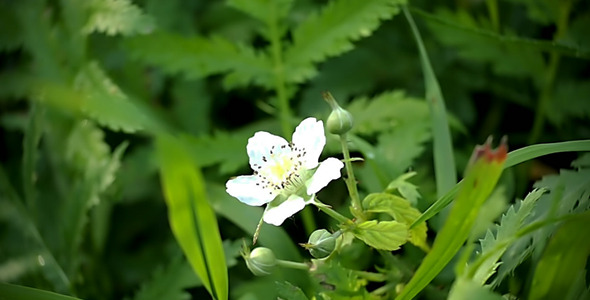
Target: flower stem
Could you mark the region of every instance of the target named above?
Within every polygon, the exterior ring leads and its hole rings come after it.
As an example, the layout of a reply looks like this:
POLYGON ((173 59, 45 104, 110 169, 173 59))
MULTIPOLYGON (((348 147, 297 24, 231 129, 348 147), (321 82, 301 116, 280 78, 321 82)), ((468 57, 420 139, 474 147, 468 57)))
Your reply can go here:
POLYGON ((352 203, 351 202, 352 207, 351 212, 358 220, 362 221, 365 217, 362 208, 357 188, 356 181, 354 173, 352 169, 352 165, 350 161, 350 155, 347 143, 346 134, 342 134, 340 137, 341 144, 344 157, 344 162, 346 169, 347 173, 347 177, 345 181, 350 194, 352 203))
MULTIPOLYGON (((274 19, 269 24, 269 28, 270 50, 274 74, 274 87, 276 94, 278 105, 279 115, 278 115, 283 135, 283 136, 287 137, 294 131, 291 123, 292 116, 289 104, 289 98, 286 85, 285 76, 285 72, 283 60, 283 52, 281 40, 281 33, 279 27, 278 13, 275 11, 273 14, 274 19)), ((305 208, 301 213, 302 220, 305 230, 309 235, 316 227, 312 212, 309 208, 305 208)), ((272 8, 277 9, 276 4, 271 4, 272 8)))
POLYGON ((295 269, 304 270, 309 270, 309 265, 308 265, 304 263, 294 262, 290 261, 282 260, 277 259, 277 265, 284 267, 295 269))
POLYGON ((348 223, 352 222, 352 221, 334 210, 328 205, 322 203, 318 201, 314 201, 313 204, 319 208, 322 211, 339 222, 342 223, 348 223))
POLYGON ((385 274, 380 273, 366 272, 368 271, 353 270, 353 274, 354 274, 364 279, 375 282, 382 282, 386 280, 387 278, 385 274))

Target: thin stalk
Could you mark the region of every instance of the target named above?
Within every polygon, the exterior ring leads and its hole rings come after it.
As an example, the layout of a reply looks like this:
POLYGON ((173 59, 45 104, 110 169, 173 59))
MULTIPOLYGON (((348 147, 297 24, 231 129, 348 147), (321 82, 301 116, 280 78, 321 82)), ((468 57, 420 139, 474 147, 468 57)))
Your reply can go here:
POLYGON ((350 155, 347 143, 346 134, 342 134, 340 137, 341 144, 344 157, 344 162, 346 169, 347 173, 347 177, 345 181, 351 197, 352 213, 359 221, 363 221, 365 218, 362 208, 355 177, 352 167, 350 155))
POLYGON ((378 282, 382 282, 386 280, 387 276, 384 274, 365 271, 356 270, 352 270, 353 274, 369 281, 378 282))
POLYGON ((351 220, 350 220, 334 210, 329 206, 325 204, 318 202, 316 202, 312 203, 322 211, 342 224, 347 223, 351 223, 351 220))
POLYGON ((488 11, 489 17, 493 27, 493 29, 497 34, 499 31, 500 26, 499 23, 499 16, 498 5, 497 0, 486 0, 486 4, 488 11))
MULTIPOLYGON (((281 36, 279 26, 279 20, 275 18, 273 21, 269 22, 269 31, 270 47, 275 81, 274 82, 274 87, 277 98, 279 113, 279 119, 284 137, 290 136, 293 131, 293 128, 291 124, 292 115, 289 104, 285 79, 285 73, 283 61, 283 52, 281 40, 281 36)), ((315 230, 316 226, 312 211, 306 207, 301 213, 303 224, 306 232, 309 234, 315 230)), ((278 16, 275 12, 273 15, 278 16)))
POLYGON ((282 260, 277 259, 277 265, 282 266, 280 267, 285 267, 293 269, 306 270, 306 271, 310 269, 309 265, 308 265, 304 263, 294 262, 290 261, 282 260))
POLYGON ((274 21, 269 23, 269 35, 271 47, 271 53, 275 82, 274 88, 276 93, 279 111, 279 118, 282 130, 284 136, 289 136, 293 129, 291 125, 291 113, 289 105, 289 100, 287 96, 285 79, 284 75, 283 52, 280 33, 278 26, 279 20, 272 20, 274 21))
MULTIPOLYGON (((561 55, 556 51, 551 51, 548 65, 545 72, 543 82, 540 83, 542 87, 537 106, 533 125, 528 143, 533 144, 538 140, 542 133, 547 113, 547 109, 552 97, 553 88, 556 75, 559 65, 561 55)), ((554 36, 553 41, 555 42, 562 38, 567 31, 568 25, 569 14, 571 10, 572 2, 570 1, 560 2, 560 7, 558 20, 556 24, 557 30, 554 36)))

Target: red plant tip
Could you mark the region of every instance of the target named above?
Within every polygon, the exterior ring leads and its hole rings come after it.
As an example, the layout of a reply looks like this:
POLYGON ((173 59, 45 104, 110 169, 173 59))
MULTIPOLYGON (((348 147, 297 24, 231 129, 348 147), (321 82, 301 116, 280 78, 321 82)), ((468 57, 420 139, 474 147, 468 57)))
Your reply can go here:
POLYGON ((470 163, 471 164, 480 158, 485 158, 487 162, 491 162, 495 161, 501 163, 505 161, 507 157, 508 148, 507 143, 507 137, 503 136, 500 143, 496 149, 492 149, 491 146, 493 139, 490 135, 483 145, 479 145, 475 147, 470 163))

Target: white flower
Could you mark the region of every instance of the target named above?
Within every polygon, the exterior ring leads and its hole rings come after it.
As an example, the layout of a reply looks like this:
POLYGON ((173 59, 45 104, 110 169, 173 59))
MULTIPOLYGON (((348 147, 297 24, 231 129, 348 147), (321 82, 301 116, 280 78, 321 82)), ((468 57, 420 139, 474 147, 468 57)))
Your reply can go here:
POLYGON ((304 208, 306 204, 313 203, 315 194, 331 181, 340 177, 340 171, 344 166, 341 160, 331 157, 318 164, 319 157, 326 143, 323 123, 313 118, 307 118, 301 122, 294 132, 291 144, 282 138, 266 132, 258 132, 248 141, 247 150, 250 166, 255 171, 253 175, 239 177, 231 179, 226 183, 227 193, 248 205, 257 206, 269 203, 263 217, 264 222, 278 226, 282 224, 284 220, 304 208))

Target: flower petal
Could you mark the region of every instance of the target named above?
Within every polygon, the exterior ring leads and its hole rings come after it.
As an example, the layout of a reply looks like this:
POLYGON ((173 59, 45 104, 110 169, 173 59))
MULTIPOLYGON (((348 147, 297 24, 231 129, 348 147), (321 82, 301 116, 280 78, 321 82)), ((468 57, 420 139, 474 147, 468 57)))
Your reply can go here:
POLYGON ((270 150, 276 149, 276 151, 280 151, 282 145, 288 145, 287 141, 283 138, 263 131, 255 132, 255 135, 248 140, 247 148, 247 152, 249 157, 249 162, 252 169, 256 171, 258 168, 256 167, 264 164, 263 157, 270 157, 270 150))
POLYGON ((244 203, 253 206, 259 206, 267 203, 273 200, 277 194, 273 189, 264 189, 261 185, 257 185, 259 182, 257 176, 252 175, 248 176, 241 176, 228 180, 226 184, 226 189, 227 193, 244 203))
POLYGON ((339 160, 335 158, 331 157, 323 161, 319 166, 316 171, 306 185, 307 185, 307 194, 310 195, 316 193, 328 184, 332 180, 340 178, 341 176, 340 170, 343 168, 344 164, 339 160))
POLYGON ((306 204, 305 200, 301 197, 293 194, 287 199, 274 207, 271 202, 267 208, 263 216, 264 222, 277 226, 279 226, 283 223, 285 219, 293 215, 304 208, 306 204))
POLYGON ((293 144, 298 148, 304 148, 306 153, 303 159, 303 164, 305 168, 310 169, 315 168, 318 164, 319 157, 325 145, 326 141, 323 124, 321 120, 319 121, 311 117, 302 121, 297 127, 293 135, 292 140, 293 144))

